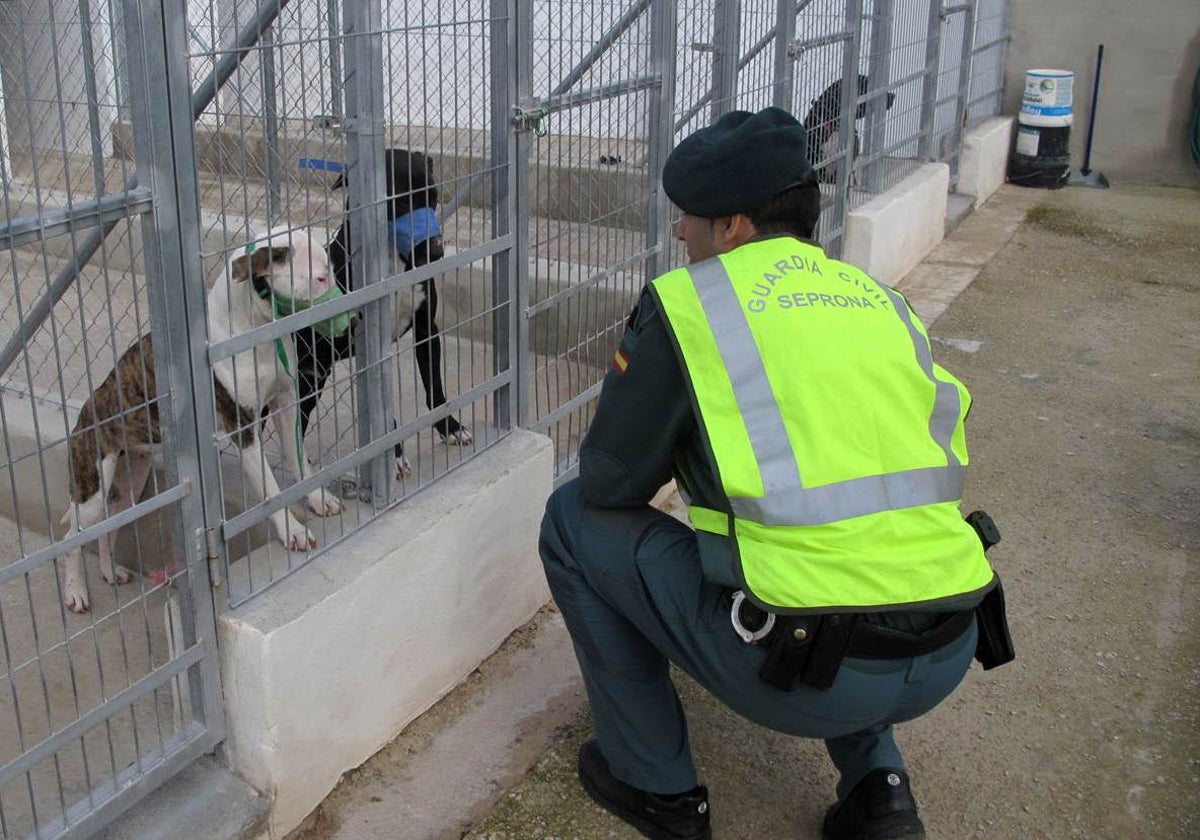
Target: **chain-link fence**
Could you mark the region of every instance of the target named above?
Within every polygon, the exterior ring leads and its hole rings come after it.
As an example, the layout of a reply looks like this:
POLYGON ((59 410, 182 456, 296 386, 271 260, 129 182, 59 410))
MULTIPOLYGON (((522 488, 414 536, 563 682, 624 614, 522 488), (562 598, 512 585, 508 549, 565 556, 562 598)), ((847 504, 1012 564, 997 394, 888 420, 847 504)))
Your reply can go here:
POLYGON ((1005 0, 945 4, 940 0, 685 0, 674 5, 637 0, 620 5, 571 4, 559 16, 538 15, 529 107, 551 105, 552 115, 518 158, 533 161, 534 179, 547 192, 532 201, 529 308, 535 362, 528 380, 533 396, 526 422, 549 433, 558 445, 559 482, 577 471, 578 449, 626 315, 647 277, 685 261, 668 223, 669 209, 654 215, 660 201, 656 167, 677 141, 732 109, 756 110, 773 104, 787 109, 803 122, 824 198, 817 239, 832 256, 841 254, 847 213, 894 186, 927 161, 946 161, 956 182, 959 148, 965 125, 999 112, 1007 29, 1005 0), (551 202, 574 201, 602 190, 623 190, 625 215, 593 205, 577 214, 586 227, 571 240, 547 233, 552 223, 537 209, 551 202), (578 176, 593 185, 586 193, 575 180, 567 190, 541 176, 550 171, 565 149, 579 150, 574 161, 578 176), (599 248, 577 248, 567 242, 599 244, 599 248), (652 109, 657 105, 669 116, 664 123, 652 109))

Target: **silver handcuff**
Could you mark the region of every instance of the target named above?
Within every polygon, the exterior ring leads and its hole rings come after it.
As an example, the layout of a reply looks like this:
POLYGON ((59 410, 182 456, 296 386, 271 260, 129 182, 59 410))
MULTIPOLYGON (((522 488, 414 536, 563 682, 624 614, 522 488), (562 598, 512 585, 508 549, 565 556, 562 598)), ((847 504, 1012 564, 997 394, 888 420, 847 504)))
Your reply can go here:
POLYGON ((775 613, 765 612, 766 619, 763 625, 756 630, 750 630, 743 625, 740 618, 740 611, 742 604, 747 600, 743 590, 736 590, 732 597, 731 622, 736 633, 746 644, 754 644, 766 637, 772 630, 776 621, 775 613))

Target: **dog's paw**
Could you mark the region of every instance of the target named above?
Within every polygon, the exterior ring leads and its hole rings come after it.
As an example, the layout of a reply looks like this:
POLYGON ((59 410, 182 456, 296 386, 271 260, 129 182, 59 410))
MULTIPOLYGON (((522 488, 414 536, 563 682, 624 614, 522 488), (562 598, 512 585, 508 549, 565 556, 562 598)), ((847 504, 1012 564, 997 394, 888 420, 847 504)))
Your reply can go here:
POLYGON ((338 515, 342 509, 341 504, 335 496, 322 490, 317 490, 307 495, 307 503, 309 510, 318 516, 325 517, 338 515))
POLYGON ((148 576, 149 580, 156 586, 164 587, 168 585, 175 570, 173 565, 170 569, 161 569, 151 572, 148 576))
POLYGON ((135 577, 134 573, 126 567, 114 564, 112 568, 108 570, 101 568, 101 577, 107 583, 120 585, 127 584, 133 581, 135 577))
POLYGON ((288 513, 285 527, 282 534, 278 534, 279 540, 289 551, 307 551, 315 549, 318 544, 316 537, 301 523, 288 513))
POLYGON ((404 477, 412 472, 412 466, 406 457, 402 455, 395 459, 396 474, 395 475, 396 479, 403 479, 404 477))
POLYGON ((64 604, 71 613, 82 614, 88 612, 90 604, 87 588, 83 581, 72 578, 66 578, 63 588, 64 596, 64 604))
POLYGON ((455 445, 465 446, 473 444, 473 438, 469 431, 464 427, 460 428, 442 437, 443 443, 448 446, 455 445))

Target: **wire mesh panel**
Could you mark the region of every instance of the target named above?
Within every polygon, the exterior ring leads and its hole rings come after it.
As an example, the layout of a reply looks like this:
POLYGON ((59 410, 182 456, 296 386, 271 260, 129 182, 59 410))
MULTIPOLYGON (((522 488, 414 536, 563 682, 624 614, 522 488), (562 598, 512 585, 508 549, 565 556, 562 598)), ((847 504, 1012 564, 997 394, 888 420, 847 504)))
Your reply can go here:
POLYGON ((528 421, 532 429, 545 431, 556 443, 558 480, 568 478, 577 466, 580 437, 589 425, 599 387, 630 312, 645 281, 647 261, 656 258, 667 232, 665 205, 659 206, 658 182, 664 127, 669 119, 663 95, 671 76, 662 69, 673 59, 673 29, 668 29, 667 9, 640 2, 608 5, 579 1, 564 3, 535 0, 531 5, 530 52, 533 108, 546 114, 532 129, 529 144, 528 346, 530 358, 528 421), (600 54, 595 49, 597 44, 608 45, 600 54))
POLYGON ((939 56, 936 93, 931 127, 932 143, 931 153, 934 159, 946 161, 950 166, 951 185, 957 183, 959 146, 964 125, 970 80, 974 36, 975 2, 968 2, 942 8, 939 41, 939 56))
POLYGON ((232 425, 219 411, 210 419, 221 454, 221 498, 213 500, 231 606, 254 597, 433 481, 498 441, 514 420, 508 405, 514 374, 508 217, 511 97, 508 88, 510 17, 506 4, 455 0, 324 0, 320 2, 188 0, 187 51, 193 79, 220 62, 228 47, 250 32, 247 54, 194 128, 199 184, 200 259, 208 291, 209 359, 241 413, 232 425), (313 258, 254 270, 248 284, 236 268, 262 248, 274 249, 277 239, 308 248, 313 258), (244 444, 253 434, 262 444, 248 455, 244 444))
POLYGON ((1007 0, 978 0, 968 103, 967 121, 969 125, 1000 113, 1003 94, 1005 59, 1009 40, 1007 0))
POLYGON ((0 533, 6 551, 0 561, 0 834, 7 838, 85 836, 217 742, 223 734, 213 644, 213 617, 202 553, 185 523, 200 524, 195 437, 186 409, 193 393, 176 240, 156 233, 179 229, 166 104, 172 87, 161 5, 57 0, 51 3, 0 3, 0 101, 4 115, 3 210, 0 232, 8 289, 0 307, 0 533), (150 46, 125 63, 118 45, 127 40, 150 46), (137 131, 122 131, 122 115, 138 114, 137 131))

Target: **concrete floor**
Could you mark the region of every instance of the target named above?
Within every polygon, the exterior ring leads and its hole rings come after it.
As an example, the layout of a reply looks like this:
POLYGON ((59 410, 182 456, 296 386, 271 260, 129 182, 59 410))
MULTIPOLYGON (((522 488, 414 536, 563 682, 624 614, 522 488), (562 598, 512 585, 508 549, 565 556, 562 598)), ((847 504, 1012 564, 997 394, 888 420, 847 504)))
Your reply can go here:
MULTIPOLYGON (((1196 412, 1200 352, 1194 325, 1200 320, 1200 191, 1145 187, 1041 192, 1005 186, 900 284, 930 327, 938 360, 966 382, 976 399, 968 425, 973 461, 964 510, 986 507, 1005 536, 990 557, 1005 579, 1018 660, 986 675, 974 667, 961 688, 936 711, 898 731, 930 838, 1191 838, 1200 833, 1200 710, 1194 654, 1200 643, 1196 567, 1200 537, 1200 427, 1196 412)), ((593 840, 637 835, 591 803, 574 778, 575 753, 592 726, 561 621, 551 608, 512 639, 468 681, 372 759, 350 774, 291 840, 449 840, 593 840)), ((816 838, 836 780, 822 745, 761 730, 736 717, 681 674, 677 677, 700 774, 711 789, 715 838, 816 838)))

